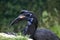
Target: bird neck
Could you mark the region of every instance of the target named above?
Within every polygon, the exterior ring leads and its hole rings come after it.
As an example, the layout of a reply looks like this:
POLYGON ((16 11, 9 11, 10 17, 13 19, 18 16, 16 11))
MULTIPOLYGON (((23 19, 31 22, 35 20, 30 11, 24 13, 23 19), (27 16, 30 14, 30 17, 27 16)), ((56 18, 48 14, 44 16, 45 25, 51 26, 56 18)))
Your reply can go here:
POLYGON ((24 30, 24 34, 27 35, 25 34, 32 35, 33 35, 37 28, 37 25, 38 23, 36 18, 29 18, 31 19, 26 22, 28 22, 27 25, 24 30))

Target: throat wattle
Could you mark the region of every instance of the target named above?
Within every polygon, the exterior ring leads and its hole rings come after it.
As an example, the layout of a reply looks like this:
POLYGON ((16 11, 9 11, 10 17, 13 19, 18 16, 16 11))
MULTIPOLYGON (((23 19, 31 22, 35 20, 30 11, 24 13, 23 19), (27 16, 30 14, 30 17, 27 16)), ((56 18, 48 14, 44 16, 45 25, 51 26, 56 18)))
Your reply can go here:
POLYGON ((28 23, 26 27, 24 28, 23 33, 23 34, 27 35, 26 34, 30 35, 34 34, 34 33, 36 29, 35 24, 34 25, 33 20, 32 22, 30 21, 28 21, 28 23))
POLYGON ((31 29, 30 28, 32 25, 33 24, 29 21, 28 20, 27 25, 24 29, 23 32, 25 35, 29 33, 31 33, 27 31, 31 29))

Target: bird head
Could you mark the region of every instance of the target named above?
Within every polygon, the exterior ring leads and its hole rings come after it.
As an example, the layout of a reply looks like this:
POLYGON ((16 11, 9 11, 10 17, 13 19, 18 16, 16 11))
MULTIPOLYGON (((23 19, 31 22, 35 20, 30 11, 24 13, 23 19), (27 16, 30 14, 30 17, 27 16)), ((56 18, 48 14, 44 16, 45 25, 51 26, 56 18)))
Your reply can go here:
POLYGON ((31 12, 27 10, 22 10, 19 16, 12 21, 10 25, 12 25, 22 20, 30 20, 28 19, 33 17, 33 16, 32 12, 31 12))

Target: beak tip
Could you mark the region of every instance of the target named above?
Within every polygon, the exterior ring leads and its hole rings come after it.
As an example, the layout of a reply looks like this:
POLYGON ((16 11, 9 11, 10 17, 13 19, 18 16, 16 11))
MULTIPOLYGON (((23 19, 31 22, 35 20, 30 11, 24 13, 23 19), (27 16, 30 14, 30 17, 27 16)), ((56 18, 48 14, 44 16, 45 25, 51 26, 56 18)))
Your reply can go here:
POLYGON ((10 26, 14 24, 12 23, 10 23, 10 26))
POLYGON ((18 22, 19 20, 19 18, 17 18, 11 22, 10 25, 12 25, 18 22))

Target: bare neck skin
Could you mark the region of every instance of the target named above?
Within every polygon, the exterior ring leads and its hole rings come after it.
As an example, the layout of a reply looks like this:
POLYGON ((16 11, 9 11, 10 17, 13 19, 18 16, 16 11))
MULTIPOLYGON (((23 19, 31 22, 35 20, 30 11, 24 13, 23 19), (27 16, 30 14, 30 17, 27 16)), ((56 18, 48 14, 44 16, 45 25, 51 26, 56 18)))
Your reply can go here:
POLYGON ((38 22, 36 18, 29 18, 28 22, 27 20, 27 25, 24 30, 23 33, 26 35, 33 35, 37 28, 38 22))

